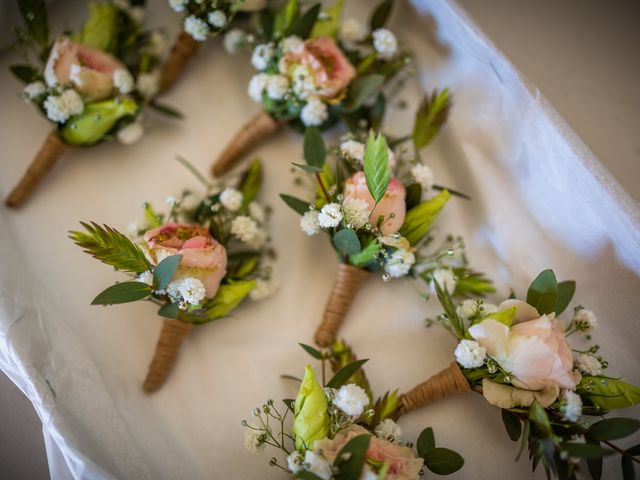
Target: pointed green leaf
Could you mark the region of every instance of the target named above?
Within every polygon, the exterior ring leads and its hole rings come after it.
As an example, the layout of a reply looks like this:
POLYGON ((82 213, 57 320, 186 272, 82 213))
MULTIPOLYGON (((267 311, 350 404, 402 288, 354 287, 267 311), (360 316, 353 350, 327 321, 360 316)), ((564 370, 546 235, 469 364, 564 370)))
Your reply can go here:
POLYGON ((558 295, 558 284, 554 272, 550 269, 542 272, 538 275, 529 288, 527 295, 527 303, 537 309, 540 314, 549 314, 555 311, 558 295))
POLYGON ((349 264, 358 267, 362 268, 366 266, 375 260, 377 254, 381 252, 381 246, 377 239, 373 239, 361 250, 354 254, 349 255, 349 264))
POLYGON ((47 49, 49 45, 49 34, 47 14, 47 8, 45 0, 18 0, 18 6, 30 36, 41 50, 47 49))
POLYGON ((303 215, 308 211, 311 204, 307 202, 292 196, 285 194, 280 194, 281 199, 290 207, 295 211, 301 215, 303 215))
POLYGON ((332 5, 323 10, 311 33, 311 38, 328 37, 336 37, 340 27, 341 14, 344 7, 344 0, 336 0, 332 5))
POLYGON ((430 97, 426 94, 416 114, 412 137, 416 150, 420 150, 429 144, 437 134, 447 119, 451 106, 450 94, 448 89, 439 92, 435 90, 430 97))
POLYGON ((170 282, 178 267, 182 258, 182 255, 172 255, 162 260, 156 267, 153 275, 155 288, 158 290, 164 290, 170 282))
POLYGON ((308 127, 305 131, 303 151, 304 151, 304 158, 307 164, 307 165, 321 169, 325 162, 326 154, 326 150, 323 138, 318 128, 314 127, 308 127))
POLYGON ((127 303, 143 299, 150 295, 151 289, 146 283, 132 281, 126 282, 118 283, 109 287, 99 294, 91 303, 93 305, 107 305, 127 303))
POLYGON ((298 344, 310 355, 314 358, 320 360, 324 359, 324 355, 318 350, 311 346, 301 343, 298 344))
POLYGON ((361 360, 357 360, 347 365, 338 371, 333 377, 327 384, 326 386, 330 388, 334 388, 338 389, 356 372, 369 360, 367 359, 363 359, 361 360))
POLYGON ((390 15, 393 6, 394 0, 382 0, 378 5, 374 11, 369 23, 370 25, 371 31, 381 28, 385 25, 390 15))
POLYGON ((623 476, 623 480, 635 480, 636 476, 635 475, 635 468, 633 459, 627 456, 623 455, 621 458, 621 467, 623 476))
POLYGON ((37 80, 41 77, 36 69, 28 65, 14 65, 10 67, 11 73, 20 80, 25 83, 29 83, 37 80))
POLYGON ((388 149, 386 141, 382 133, 375 136, 373 132, 370 132, 365 148, 364 161, 364 172, 368 189, 373 198, 376 203, 382 199, 388 187, 391 175, 390 169, 388 163, 388 149))
POLYGON ((261 161, 257 159, 252 161, 248 168, 243 173, 238 185, 238 189, 243 193, 243 208, 246 207, 254 200, 261 189, 263 179, 262 166, 261 161))
POLYGON ((509 437, 513 441, 517 441, 520 437, 522 433, 522 426, 521 422, 517 416, 505 409, 502 409, 501 412, 502 418, 504 425, 509 437))
POLYGON ((406 213, 405 220, 400 230, 400 234, 407 238, 411 245, 415 245, 421 241, 427 234, 431 226, 451 196, 447 190, 444 190, 436 196, 417 205, 406 213))
MULTIPOLYGON (((279 8, 273 20, 273 29, 271 24, 262 26, 264 31, 272 30, 277 34, 283 34, 290 28, 297 16, 299 7, 299 3, 298 0, 288 0, 283 6, 279 8)), ((271 35, 267 35, 268 39, 271 35)))
POLYGON ((295 21, 288 32, 288 36, 297 36, 303 39, 309 38, 320 13, 321 5, 318 3, 309 8, 304 14, 295 21))
POLYGON ((148 104, 154 110, 163 115, 173 118, 180 119, 184 119, 184 114, 179 111, 171 106, 159 102, 154 100, 148 104))
POLYGON ((241 280, 226 284, 221 285, 213 299, 206 304, 207 312, 207 321, 214 320, 226 316, 239 305, 241 301, 245 298, 256 285, 256 280, 241 280))
POLYGON ((380 91, 385 82, 385 76, 378 74, 370 74, 357 77, 350 85, 347 98, 343 104, 343 110, 347 112, 352 112, 359 109, 367 100, 376 96, 380 91))

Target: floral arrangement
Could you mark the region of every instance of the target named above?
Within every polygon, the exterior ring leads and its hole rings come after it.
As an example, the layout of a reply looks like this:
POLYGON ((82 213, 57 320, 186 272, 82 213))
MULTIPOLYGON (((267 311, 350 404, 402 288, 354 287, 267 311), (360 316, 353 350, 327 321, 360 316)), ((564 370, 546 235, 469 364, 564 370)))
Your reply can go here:
POLYGON ((262 106, 263 111, 248 122, 231 141, 213 165, 213 176, 219 176, 230 170, 242 156, 271 136, 283 125, 287 123, 299 128, 310 127, 328 128, 339 120, 355 131, 378 127, 384 114, 386 99, 384 88, 402 72, 406 70, 410 60, 408 53, 400 46, 395 35, 383 27, 391 9, 391 2, 384 1, 375 11, 367 27, 353 18, 341 23, 340 16, 344 2, 340 0, 323 12, 318 2, 303 12, 297 0, 288 0, 285 5, 261 15, 258 30, 248 35, 236 29, 229 32, 225 41, 228 47, 244 46, 252 51, 251 61, 257 72, 249 82, 248 91, 250 97, 262 106))
POLYGON ((87 253, 104 263, 131 275, 131 280, 112 285, 97 296, 91 304, 98 305, 109 305, 145 300, 159 306, 158 315, 165 319, 144 386, 146 392, 156 391, 165 381, 184 338, 194 325, 202 325, 229 315, 247 296, 253 300, 260 300, 270 295, 276 287, 267 258, 274 255, 265 229, 268 211, 254 200, 261 187, 262 177, 260 161, 254 161, 236 186, 218 187, 207 184, 207 190, 203 198, 185 190, 179 198, 170 197, 166 200, 171 210, 165 215, 156 213, 150 205, 145 204, 143 224, 134 224, 132 232, 133 240, 113 228, 92 223, 82 223, 84 231, 70 231, 70 238, 87 253))
POLYGON ((238 12, 256 12, 266 7, 267 0, 215 0, 211 1, 197 0, 169 0, 170 7, 176 12, 183 15, 182 28, 172 47, 171 52, 163 68, 161 79, 162 91, 168 90, 182 74, 189 60, 196 54, 200 44, 210 38, 228 30, 238 12))
POLYGON ((322 383, 319 382, 311 366, 307 365, 295 400, 283 400, 281 407, 271 400, 254 410, 252 421, 242 421, 245 431, 245 446, 252 454, 268 445, 282 451, 286 458, 286 464, 273 457, 269 463, 291 474, 293 478, 316 480, 342 479, 347 480, 372 479, 401 480, 413 480, 421 477, 425 466, 435 474, 446 475, 461 469, 465 461, 459 454, 449 449, 436 446, 433 430, 429 427, 422 431, 415 445, 401 443, 402 429, 392 418, 397 406, 397 392, 388 392, 374 402, 372 392, 362 368, 366 360, 356 360, 349 346, 337 341, 330 350, 319 351, 307 345, 301 345, 310 355, 322 362, 322 383), (335 375, 325 384, 325 365, 329 361, 335 375))
POLYGON ((437 294, 445 312, 427 324, 441 323, 454 334, 458 342, 455 351, 456 361, 445 370, 400 397, 400 415, 452 394, 474 391, 481 393, 487 401, 501 409, 503 421, 510 439, 521 442, 521 452, 527 445, 534 470, 541 462, 547 475, 563 479, 575 478, 580 460, 585 459, 592 477, 599 480, 603 467, 603 457, 620 453, 624 478, 633 471, 638 451, 637 446, 626 450, 611 442, 632 434, 640 428, 640 421, 628 418, 602 418, 611 410, 628 407, 640 403, 640 388, 602 373, 609 365, 598 353, 599 345, 589 345, 598 320, 594 312, 580 305, 573 308, 573 318, 564 326, 559 317, 571 303, 576 286, 574 281, 557 282, 553 270, 545 270, 534 280, 528 290, 526 301, 510 298, 497 305, 468 299, 455 306, 446 286, 436 284, 437 294), (568 338, 575 334, 583 334, 587 343, 578 349, 569 345, 568 338), (596 417, 595 423, 584 417, 596 417))
POLYGON ((173 109, 155 102, 154 98, 158 91, 159 67, 163 50, 163 38, 159 31, 145 31, 142 24, 144 12, 141 2, 114 1, 89 3, 89 18, 76 34, 66 32, 51 42, 45 0, 19 0, 18 4, 27 30, 16 29, 18 45, 26 63, 11 66, 12 73, 25 84, 22 98, 31 103, 53 123, 54 129, 48 136, 24 176, 6 200, 7 206, 18 207, 23 203, 68 148, 78 146, 91 146, 103 140, 114 137, 124 144, 131 144, 140 139, 144 132, 140 119, 143 108, 148 105, 165 114, 179 116, 173 109))
POLYGON ((361 283, 373 272, 380 272, 384 280, 408 277, 416 278, 430 285, 435 279, 446 284, 452 292, 460 296, 480 295, 493 291, 490 281, 468 268, 462 239, 449 236, 438 249, 432 249, 431 226, 450 197, 450 192, 463 195, 435 184, 432 170, 420 161, 419 151, 431 141, 445 120, 449 105, 449 94, 446 90, 426 98, 417 112, 414 131, 410 137, 392 142, 400 152, 397 157, 389 147, 384 136, 370 133, 367 140, 352 135, 333 150, 336 162, 332 168, 326 161, 326 148, 318 129, 310 126, 306 131, 304 146, 305 165, 297 166, 315 176, 314 200, 307 201, 287 195, 280 197, 301 216, 300 227, 309 236, 323 232, 328 233, 340 263, 337 277, 325 309, 323 320, 316 332, 315 340, 319 346, 331 345, 361 283), (407 147, 399 148, 407 140, 413 140, 414 156, 407 147))

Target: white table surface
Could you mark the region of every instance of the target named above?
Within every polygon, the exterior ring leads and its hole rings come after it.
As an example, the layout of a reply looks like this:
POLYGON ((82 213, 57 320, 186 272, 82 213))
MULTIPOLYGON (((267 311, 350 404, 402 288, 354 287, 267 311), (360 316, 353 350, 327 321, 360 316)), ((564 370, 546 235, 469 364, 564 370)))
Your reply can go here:
MULTIPOLYGON (((460 0, 461 4, 512 61, 543 93, 585 142, 636 200, 640 199, 640 139, 638 135, 638 116, 640 112, 640 68, 636 48, 640 43, 640 31, 635 27, 640 14, 640 4, 631 0, 617 2, 615 8, 605 8, 596 0, 576 0, 557 2, 548 0, 533 2, 502 0, 460 0)), ((48 478, 48 471, 39 420, 28 402, 10 380, 0 373, 0 468, 5 478, 22 479, 48 478)), ((18 84, 3 82, 1 88, 15 88, 18 84)), ((2 116, 0 123, 4 129, 10 120, 2 116)))

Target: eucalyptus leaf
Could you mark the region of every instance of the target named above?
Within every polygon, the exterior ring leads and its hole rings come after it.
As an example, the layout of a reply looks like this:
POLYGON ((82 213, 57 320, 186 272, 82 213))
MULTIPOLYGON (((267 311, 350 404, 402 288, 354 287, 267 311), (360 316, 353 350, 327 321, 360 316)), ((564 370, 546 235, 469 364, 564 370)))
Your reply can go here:
POLYGON ((360 359, 362 360, 357 360, 348 364, 338 371, 326 385, 326 387, 338 389, 356 372, 369 360, 367 359, 360 359))
POLYGON ((34 68, 28 65, 14 65, 10 67, 11 73, 17 78, 23 82, 26 83, 34 82, 40 78, 38 71, 34 68))
POLYGON ((632 418, 611 418, 601 420, 590 426, 586 436, 590 439, 600 441, 606 441, 618 439, 626 437, 636 432, 640 427, 640 421, 632 418))
POLYGON ((318 128, 314 127, 308 127, 305 131, 303 151, 305 160, 307 165, 321 169, 324 165, 326 156, 326 150, 324 141, 318 128))
POLYGON ((635 475, 635 469, 633 459, 627 456, 622 455, 621 460, 621 467, 623 476, 623 480, 635 480, 636 476, 635 475))
POLYGON ((357 77, 351 84, 349 88, 348 95, 343 108, 347 112, 352 112, 360 108, 368 99, 373 97, 378 94, 385 82, 385 76, 378 74, 370 74, 357 77))
POLYGON ((355 255, 361 251, 361 246, 357 235, 354 230, 346 228, 338 231, 333 237, 332 241, 335 248, 339 252, 344 256, 355 255))
POLYGON ((502 409, 501 412, 502 419, 506 430, 509 437, 512 441, 517 441, 520 437, 522 433, 522 426, 521 422, 518 417, 514 414, 505 409, 502 409))
POLYGON ((149 296, 151 292, 151 288, 145 283, 133 281, 118 283, 107 288, 97 296, 94 299, 91 303, 93 305, 107 305, 127 303, 143 299, 149 296))
POLYGON ((555 311, 556 315, 560 315, 567 308, 571 301, 575 293, 576 287, 576 281, 566 281, 558 283, 558 294, 556 304, 554 311, 555 311))
POLYGON ((309 38, 318 18, 321 8, 321 4, 318 3, 309 8, 304 14, 295 21, 288 32, 288 36, 297 36, 303 39, 309 38))
POLYGON ((360 478, 366 460, 366 456, 371 438, 371 436, 366 434, 354 437, 339 451, 333 464, 337 467, 338 472, 335 476, 335 480, 352 480, 360 478))
POLYGON ((527 295, 527 303, 537 309, 540 314, 548 314, 553 313, 556 307, 558 295, 558 285, 555 274, 552 270, 545 270, 536 277, 529 288, 527 295))
POLYGON ((163 259, 155 268, 153 276, 155 289, 160 290, 164 290, 170 282, 178 267, 182 258, 182 255, 173 255, 163 259))
POLYGON ((180 311, 179 304, 177 303, 168 302, 161 306, 157 313, 159 316, 172 319, 178 319, 180 311))
POLYGON ((587 459, 587 463, 589 471, 593 480, 600 480, 602 476, 603 466, 603 457, 592 459, 587 459))
POLYGON ((427 453, 432 449, 436 448, 435 438, 433 430, 431 427, 427 427, 420 434, 417 440, 416 445, 417 452, 419 456, 424 458, 427 453))
POLYGON ((374 11, 369 23, 370 25, 371 31, 381 28, 385 25, 390 15, 393 6, 394 0, 382 0, 378 5, 374 11))
POLYGON ((290 207, 295 211, 301 215, 309 211, 310 203, 292 196, 285 194, 280 194, 281 199, 290 207))
POLYGON ((601 447, 597 445, 589 443, 584 443, 564 442, 561 446, 570 456, 588 459, 594 459, 613 454, 615 451, 610 449, 601 447))
POLYGON ((309 471, 304 470, 300 470, 296 474, 295 473, 293 478, 297 479, 306 480, 323 480, 323 478, 309 471))
POLYGON ((428 451, 424 456, 425 464, 430 471, 439 475, 449 475, 461 469, 464 464, 464 460, 461 455, 454 451, 443 447, 437 447, 428 451))

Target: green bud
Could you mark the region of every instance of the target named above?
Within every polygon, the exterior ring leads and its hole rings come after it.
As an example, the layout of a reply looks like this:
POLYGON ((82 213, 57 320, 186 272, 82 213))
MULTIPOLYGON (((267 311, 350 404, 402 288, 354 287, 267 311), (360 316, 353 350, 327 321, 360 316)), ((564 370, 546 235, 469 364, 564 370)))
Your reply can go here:
POLYGON ((84 111, 79 115, 73 117, 65 124, 60 133, 61 136, 65 142, 71 145, 92 145, 99 141, 113 128, 117 121, 124 117, 135 115, 138 110, 138 106, 136 102, 128 98, 117 98, 108 100, 91 103, 86 105, 84 111))
POLYGON ((92 2, 89 6, 89 17, 79 33, 76 34, 74 40, 95 48, 114 53, 117 46, 117 33, 118 9, 115 5, 107 3, 96 3, 92 2))
POLYGON ((305 375, 301 384, 295 403, 292 433, 295 438, 295 444, 297 449, 311 449, 315 441, 327 437, 329 433, 330 421, 328 415, 328 403, 323 389, 315 377, 313 371, 308 364, 305 368, 305 375))

